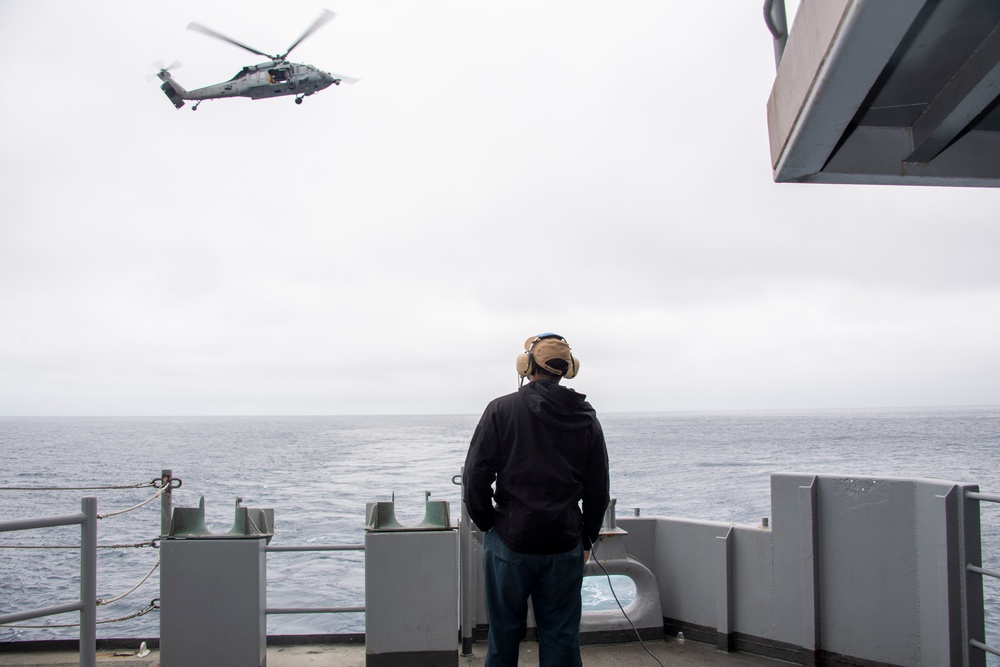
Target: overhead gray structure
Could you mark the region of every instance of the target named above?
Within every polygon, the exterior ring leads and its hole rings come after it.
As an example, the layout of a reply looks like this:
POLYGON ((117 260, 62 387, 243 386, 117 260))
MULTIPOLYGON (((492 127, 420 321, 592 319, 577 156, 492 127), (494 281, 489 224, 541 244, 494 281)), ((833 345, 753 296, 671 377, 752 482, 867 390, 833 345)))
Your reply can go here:
POLYGON ((775 182, 930 185, 996 187, 1000 184, 1000 2, 993 0, 802 0, 789 33, 783 36, 783 7, 775 7, 775 0, 765 2, 765 14, 776 39, 777 74, 767 106, 772 167, 775 182))

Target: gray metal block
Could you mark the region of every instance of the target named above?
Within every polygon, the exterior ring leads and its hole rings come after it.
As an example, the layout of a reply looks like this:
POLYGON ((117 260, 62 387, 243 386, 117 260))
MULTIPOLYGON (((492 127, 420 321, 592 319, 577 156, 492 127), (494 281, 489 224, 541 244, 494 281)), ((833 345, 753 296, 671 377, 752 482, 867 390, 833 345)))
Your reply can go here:
POLYGON ((368 532, 365 539, 366 625, 366 664, 371 667, 396 664, 419 665, 458 665, 459 596, 458 583, 459 568, 458 535, 456 530, 414 531, 368 532))
POLYGON ((162 667, 189 667, 201 665, 216 667, 250 667, 266 665, 266 596, 265 539, 192 538, 188 539, 166 539, 161 543, 160 606, 160 659, 162 667))

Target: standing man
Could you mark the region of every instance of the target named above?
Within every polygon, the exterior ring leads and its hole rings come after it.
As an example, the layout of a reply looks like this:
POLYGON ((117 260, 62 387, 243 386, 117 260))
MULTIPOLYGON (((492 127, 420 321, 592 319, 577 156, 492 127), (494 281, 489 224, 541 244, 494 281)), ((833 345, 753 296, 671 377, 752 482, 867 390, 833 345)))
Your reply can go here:
POLYGON ((609 500, 608 458, 602 428, 586 396, 560 385, 561 378, 573 379, 580 367, 565 339, 549 332, 528 338, 516 362, 521 384, 518 391, 493 400, 487 407, 473 435, 464 468, 464 502, 473 521, 482 531, 489 633, 486 667, 517 667, 519 644, 526 631, 527 600, 531 597, 538 634, 540 667, 581 667, 579 639, 583 569, 593 543, 597 538, 609 500))

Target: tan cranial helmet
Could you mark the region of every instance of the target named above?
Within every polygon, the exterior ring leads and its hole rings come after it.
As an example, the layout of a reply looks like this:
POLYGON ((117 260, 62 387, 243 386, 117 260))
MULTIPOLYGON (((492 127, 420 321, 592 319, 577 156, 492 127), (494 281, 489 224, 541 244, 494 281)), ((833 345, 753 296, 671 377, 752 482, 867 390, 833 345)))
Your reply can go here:
POLYGON ((577 375, 580 364, 579 360, 572 355, 571 348, 563 337, 553 333, 542 333, 528 338, 524 344, 525 352, 519 355, 516 360, 517 373, 521 377, 526 377, 539 368, 544 372, 556 376, 571 379, 577 375))

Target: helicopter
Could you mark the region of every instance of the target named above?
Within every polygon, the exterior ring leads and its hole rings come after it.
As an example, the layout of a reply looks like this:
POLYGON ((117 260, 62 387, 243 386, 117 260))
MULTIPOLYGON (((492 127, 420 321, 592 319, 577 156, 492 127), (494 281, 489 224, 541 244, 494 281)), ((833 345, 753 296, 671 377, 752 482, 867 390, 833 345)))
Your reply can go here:
POLYGON ((344 83, 355 83, 357 79, 323 71, 311 65, 290 62, 286 59, 289 53, 308 37, 337 14, 325 9, 306 31, 282 54, 270 55, 194 22, 190 23, 187 28, 224 41, 269 59, 267 62, 244 67, 228 81, 188 91, 179 84, 171 76, 171 70, 179 67, 179 63, 160 68, 156 75, 162 82, 161 88, 177 110, 182 108, 187 100, 195 100, 192 110, 196 110, 201 102, 207 99, 218 99, 234 97, 246 97, 257 99, 294 95, 295 104, 301 104, 304 98, 333 85, 344 83))

